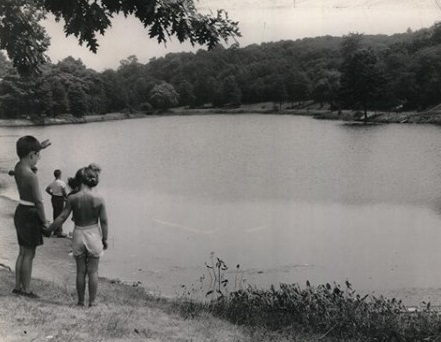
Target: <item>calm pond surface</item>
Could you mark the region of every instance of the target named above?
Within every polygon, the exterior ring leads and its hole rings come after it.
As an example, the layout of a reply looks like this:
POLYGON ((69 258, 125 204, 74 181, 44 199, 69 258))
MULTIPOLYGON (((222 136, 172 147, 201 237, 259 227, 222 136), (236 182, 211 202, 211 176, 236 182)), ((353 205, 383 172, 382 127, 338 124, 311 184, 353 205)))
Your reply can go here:
MULTIPOLYGON (((201 275, 209 279, 204 263, 210 263, 210 252, 223 259, 232 271, 228 276, 231 281, 264 286, 281 282, 318 284, 335 281, 342 284, 348 279, 357 289, 380 291, 391 289, 441 287, 441 127, 426 125, 396 125, 352 126, 336 121, 319 121, 307 117, 264 115, 211 115, 207 116, 156 117, 123 121, 43 127, 0 128, 0 146, 3 172, 15 163, 15 141, 20 135, 31 134, 41 139, 49 138, 54 145, 43 152, 39 165, 39 175, 42 189, 50 182, 54 168, 62 168, 64 180, 79 168, 94 161, 104 168, 98 190, 106 198, 110 221, 110 247, 101 262, 101 275, 129 281, 141 281, 144 286, 165 295, 180 294, 182 285, 198 287, 201 275), (240 263, 240 273, 234 271, 240 263)), ((1 194, 17 199, 13 182, 1 194)), ((51 215, 50 200, 46 197, 47 213, 51 215)), ((67 232, 73 228, 69 219, 65 225, 67 232)))

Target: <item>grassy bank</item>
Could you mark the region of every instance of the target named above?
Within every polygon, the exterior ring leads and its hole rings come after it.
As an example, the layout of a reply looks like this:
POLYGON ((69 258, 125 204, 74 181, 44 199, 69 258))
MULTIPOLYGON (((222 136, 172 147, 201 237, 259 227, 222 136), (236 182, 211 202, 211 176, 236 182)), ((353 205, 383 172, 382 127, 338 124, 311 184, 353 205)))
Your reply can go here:
POLYGON ((200 317, 196 319, 186 320, 173 312, 170 303, 147 295, 141 287, 135 287, 106 280, 101 278, 98 300, 100 304, 96 307, 90 308, 83 308, 75 306, 75 291, 71 284, 58 285, 47 281, 35 280, 33 284, 34 291, 42 297, 38 300, 28 299, 10 294, 13 284, 13 274, 6 271, 0 271, 0 340, 4 342, 9 341, 41 341, 45 340, 56 341, 173 341, 251 341, 246 334, 236 327, 220 320, 208 317, 200 317))
POLYGON ((302 341, 306 342, 319 341, 331 342, 340 341, 439 341, 441 337, 441 318, 437 312, 430 311, 430 307, 418 312, 406 312, 404 307, 394 299, 361 297, 337 287, 327 286, 300 288, 295 285, 285 285, 280 289, 260 290, 254 289, 242 290, 206 304, 181 298, 167 299, 150 295, 141 287, 101 278, 97 307, 88 308, 75 306, 76 298, 74 286, 70 283, 60 284, 37 279, 33 280, 33 289, 40 295, 40 299, 30 299, 12 294, 14 273, 0 269, 0 342, 23 341, 200 341, 302 341))
MULTIPOLYGON (((299 334, 294 331, 286 332, 274 332, 254 326, 253 327, 239 326, 213 316, 205 308, 194 311, 188 303, 177 300, 168 300, 148 295, 143 288, 105 279, 100 279, 100 284, 97 307, 85 308, 75 306, 76 295, 73 284, 67 283, 62 285, 37 279, 33 281, 33 289, 42 297, 38 299, 29 299, 11 294, 14 282, 14 273, 0 269, 0 342, 23 341, 95 341, 250 341, 318 341, 320 336, 313 334, 299 334)), ((325 338, 321 341, 336 341, 334 339, 325 338)))

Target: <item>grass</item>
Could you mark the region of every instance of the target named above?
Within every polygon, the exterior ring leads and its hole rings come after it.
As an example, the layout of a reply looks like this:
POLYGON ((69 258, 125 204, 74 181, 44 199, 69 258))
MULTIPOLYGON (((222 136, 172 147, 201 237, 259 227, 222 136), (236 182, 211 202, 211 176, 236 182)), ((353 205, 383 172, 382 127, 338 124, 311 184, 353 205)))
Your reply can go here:
MULTIPOLYGON (((58 284, 34 278, 32 285, 33 289, 42 298, 35 300, 11 294, 14 283, 14 273, 0 269, 0 342, 23 341, 41 341, 60 342, 73 341, 77 342, 88 341, 230 341, 241 342, 262 341, 317 341, 320 337, 314 334, 294 331, 274 331, 258 326, 240 326, 213 315, 209 306, 199 304, 197 313, 189 316, 189 306, 195 306, 181 299, 172 300, 150 295, 141 287, 136 284, 131 285, 112 280, 100 278, 98 298, 99 306, 90 308, 83 308, 75 306, 76 298, 74 284, 58 284)), ((336 341, 331 338, 322 341, 336 341)))
POLYGON ((186 316, 195 317, 202 312, 209 312, 216 316, 229 321, 239 326, 245 326, 249 329, 258 328, 296 339, 308 336, 324 341, 419 341, 441 341, 441 316, 439 311, 433 311, 429 302, 417 311, 410 311, 398 299, 358 294, 347 281, 343 287, 338 284, 327 284, 314 287, 307 282, 306 287, 301 287, 297 284, 281 284, 277 288, 273 286, 269 289, 259 289, 252 286, 231 291, 228 287, 227 265, 220 258, 212 258, 211 263, 206 265, 212 280, 212 288, 205 294, 211 298, 204 302, 183 296, 180 308, 186 316))
POLYGON ((227 266, 223 261, 213 256, 211 263, 206 265, 210 276, 211 290, 205 293, 207 300, 192 299, 193 293, 170 299, 149 294, 138 283, 124 284, 119 281, 100 278, 100 284, 97 307, 83 308, 75 306, 76 296, 74 284, 67 283, 63 284, 34 279, 32 288, 42 299, 29 299, 11 294, 14 283, 14 273, 0 268, 0 342, 22 341, 245 341, 323 341, 327 342, 342 341, 441 341, 441 317, 438 312, 432 311, 429 302, 420 311, 410 312, 399 300, 370 296, 360 296, 347 282, 343 287, 337 284, 326 284, 313 287, 309 283, 304 287, 294 284, 285 284, 267 289, 258 289, 251 286, 230 290, 229 286, 238 282, 228 280, 227 266))
POLYGON ((250 341, 246 334, 231 324, 212 317, 187 320, 173 312, 170 302, 160 298, 149 296, 143 288, 104 279, 100 279, 100 284, 98 300, 100 304, 96 307, 90 308, 83 308, 75 306, 76 298, 74 286, 62 286, 42 280, 33 280, 33 290, 40 295, 42 299, 34 300, 10 294, 14 283, 14 276, 11 272, 0 270, 0 341, 97 341, 144 341, 148 339, 155 341, 250 341))

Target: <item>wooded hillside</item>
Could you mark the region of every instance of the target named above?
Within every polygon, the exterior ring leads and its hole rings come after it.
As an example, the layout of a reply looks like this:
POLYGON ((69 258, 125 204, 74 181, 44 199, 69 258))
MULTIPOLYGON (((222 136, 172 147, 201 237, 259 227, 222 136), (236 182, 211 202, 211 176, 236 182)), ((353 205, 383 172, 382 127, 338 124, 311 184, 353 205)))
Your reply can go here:
POLYGON ((429 28, 390 36, 352 34, 342 37, 327 36, 290 41, 282 41, 242 47, 235 45, 229 48, 217 47, 210 51, 200 50, 195 53, 173 53, 160 58, 154 58, 144 65, 133 55, 122 61, 117 69, 99 72, 86 68, 82 61, 69 57, 55 64, 46 64, 38 76, 22 78, 2 54, 0 58, 0 118, 14 118, 26 116, 56 116, 67 113, 79 116, 120 111, 144 111, 163 110, 177 105, 196 107, 208 104, 219 107, 266 101, 272 101, 276 104, 300 102, 312 99, 323 106, 338 109, 422 110, 441 103, 441 23, 429 28))

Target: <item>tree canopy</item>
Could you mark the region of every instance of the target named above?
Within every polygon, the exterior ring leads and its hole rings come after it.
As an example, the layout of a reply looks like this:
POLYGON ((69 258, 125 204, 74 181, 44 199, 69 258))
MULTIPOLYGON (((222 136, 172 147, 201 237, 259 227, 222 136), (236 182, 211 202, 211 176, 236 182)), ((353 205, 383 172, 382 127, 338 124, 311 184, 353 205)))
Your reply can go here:
POLYGON ((53 0, 1 0, 0 5, 0 48, 6 51, 13 64, 22 75, 34 72, 49 59, 45 53, 49 45, 49 38, 41 22, 49 12, 54 15, 56 20, 64 22, 64 31, 67 36, 72 35, 76 37, 81 45, 85 44, 92 52, 96 53, 98 49, 97 33, 103 35, 111 25, 111 20, 114 15, 121 14, 125 16, 133 15, 142 23, 147 30, 150 38, 156 38, 159 43, 165 43, 169 37, 176 37, 180 42, 189 41, 192 45, 199 44, 212 48, 223 41, 240 36, 238 23, 231 20, 225 10, 218 10, 216 15, 203 15, 196 8, 193 0, 71 0, 67 1, 53 0))
POLYGON ((271 101, 278 106, 282 104, 299 109, 318 106, 332 110, 351 109, 358 111, 377 110, 429 110, 441 102, 441 41, 438 36, 441 31, 439 23, 430 28, 389 36, 352 34, 342 37, 328 36, 250 45, 242 48, 235 46, 226 49, 221 45, 208 51, 202 49, 196 52, 170 53, 163 57, 153 58, 147 63, 142 63, 134 56, 127 56, 116 70, 95 71, 86 67, 81 60, 68 57, 56 64, 48 63, 41 67, 41 73, 25 79, 19 77, 11 62, 0 55, 0 118, 49 116, 54 117, 68 113, 80 115, 143 111, 149 113, 175 106, 230 106, 271 101))

